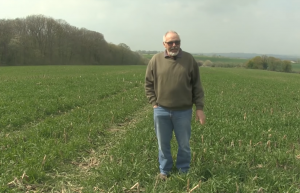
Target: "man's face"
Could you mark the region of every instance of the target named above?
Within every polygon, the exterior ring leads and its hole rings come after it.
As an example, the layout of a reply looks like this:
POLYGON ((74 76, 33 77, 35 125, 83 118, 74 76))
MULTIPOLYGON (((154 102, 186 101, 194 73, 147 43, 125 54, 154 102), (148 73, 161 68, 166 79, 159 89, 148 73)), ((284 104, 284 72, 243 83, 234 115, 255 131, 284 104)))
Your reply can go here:
POLYGON ((175 56, 179 53, 180 45, 180 40, 179 36, 175 33, 168 33, 166 37, 165 38, 165 42, 163 42, 163 44, 166 49, 169 56, 175 56))

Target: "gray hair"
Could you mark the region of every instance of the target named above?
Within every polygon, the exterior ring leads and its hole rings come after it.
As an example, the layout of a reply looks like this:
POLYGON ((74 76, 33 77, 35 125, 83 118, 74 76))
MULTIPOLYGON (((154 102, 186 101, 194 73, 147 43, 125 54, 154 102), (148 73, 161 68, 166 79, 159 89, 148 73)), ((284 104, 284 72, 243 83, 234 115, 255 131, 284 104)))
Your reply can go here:
POLYGON ((175 31, 169 30, 171 31, 167 31, 163 36, 163 42, 165 42, 167 34, 172 33, 174 33, 178 35, 180 41, 180 37, 179 34, 175 31))

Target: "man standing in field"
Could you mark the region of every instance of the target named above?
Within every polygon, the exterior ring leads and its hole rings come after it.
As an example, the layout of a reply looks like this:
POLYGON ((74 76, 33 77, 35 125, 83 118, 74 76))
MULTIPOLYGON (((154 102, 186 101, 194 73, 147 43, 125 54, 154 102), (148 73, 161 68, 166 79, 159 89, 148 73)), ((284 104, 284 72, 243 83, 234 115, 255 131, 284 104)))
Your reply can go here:
POLYGON ((159 164, 160 172, 159 177, 165 180, 172 170, 173 164, 170 142, 174 131, 178 145, 178 151, 177 155, 176 166, 180 173, 187 173, 190 167, 191 154, 189 141, 190 139, 191 131, 192 109, 194 103, 196 107, 196 120, 200 121, 201 125, 205 123, 205 116, 203 111, 204 105, 204 92, 201 83, 198 65, 192 55, 184 51, 180 48, 181 42, 179 35, 174 31, 168 31, 163 37, 163 44, 165 48, 165 52, 159 53, 153 56, 147 67, 145 79, 145 92, 150 104, 152 104, 154 111, 154 120, 155 130, 158 142, 159 158, 159 164))

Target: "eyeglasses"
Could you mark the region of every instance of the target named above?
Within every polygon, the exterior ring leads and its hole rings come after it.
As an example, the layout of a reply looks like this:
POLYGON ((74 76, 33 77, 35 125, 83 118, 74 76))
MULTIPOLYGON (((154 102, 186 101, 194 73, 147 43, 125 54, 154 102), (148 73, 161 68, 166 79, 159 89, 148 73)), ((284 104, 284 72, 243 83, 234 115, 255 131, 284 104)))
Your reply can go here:
POLYGON ((170 46, 173 46, 175 42, 175 45, 180 45, 180 40, 176 41, 164 42, 170 46))

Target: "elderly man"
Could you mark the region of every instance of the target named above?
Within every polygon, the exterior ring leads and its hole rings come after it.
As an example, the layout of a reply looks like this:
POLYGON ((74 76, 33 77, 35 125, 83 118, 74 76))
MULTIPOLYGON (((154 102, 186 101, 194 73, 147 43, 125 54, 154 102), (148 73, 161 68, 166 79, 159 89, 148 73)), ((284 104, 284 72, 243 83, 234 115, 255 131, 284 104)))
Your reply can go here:
POLYGON ((173 164, 170 142, 174 131, 178 145, 178 151, 177 155, 176 166, 180 173, 187 173, 190 167, 191 154, 189 142, 191 133, 192 107, 194 103, 196 107, 196 118, 201 124, 205 124, 205 116, 203 111, 204 105, 204 92, 201 83, 198 65, 192 55, 184 51, 180 48, 181 40, 178 34, 174 31, 168 31, 163 37, 163 44, 165 48, 164 52, 154 55, 148 64, 145 77, 145 92, 148 99, 154 110, 154 120, 155 130, 158 142, 158 148, 159 166, 160 172, 159 177, 165 180, 172 170, 173 164))

